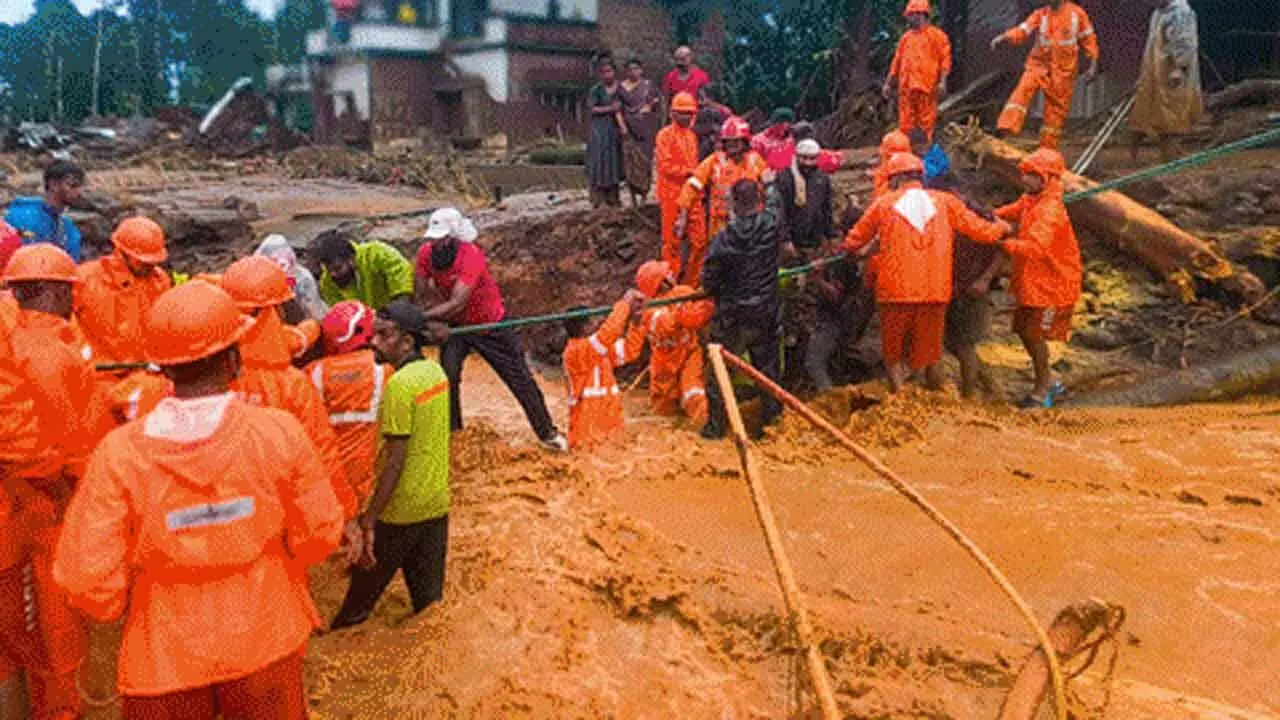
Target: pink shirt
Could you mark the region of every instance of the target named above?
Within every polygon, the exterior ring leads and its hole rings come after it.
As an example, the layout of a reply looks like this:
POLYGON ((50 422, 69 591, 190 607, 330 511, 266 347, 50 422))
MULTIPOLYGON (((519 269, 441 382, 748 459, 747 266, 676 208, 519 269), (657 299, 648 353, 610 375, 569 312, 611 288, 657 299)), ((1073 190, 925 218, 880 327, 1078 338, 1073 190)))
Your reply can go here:
POLYGON ((702 88, 710 84, 710 79, 707 73, 697 66, 690 66, 687 78, 682 78, 678 69, 674 69, 667 74, 663 82, 663 91, 668 99, 681 92, 687 92, 697 98, 702 88))
POLYGON ((471 288, 471 295, 461 317, 462 323, 468 325, 494 323, 505 319, 505 309, 499 288, 490 273, 484 253, 479 247, 471 243, 459 243, 455 260, 451 267, 443 270, 435 270, 431 265, 432 243, 424 243, 420 248, 416 257, 416 276, 422 280, 430 279, 436 287, 446 298, 451 295, 456 284, 461 283, 471 288))

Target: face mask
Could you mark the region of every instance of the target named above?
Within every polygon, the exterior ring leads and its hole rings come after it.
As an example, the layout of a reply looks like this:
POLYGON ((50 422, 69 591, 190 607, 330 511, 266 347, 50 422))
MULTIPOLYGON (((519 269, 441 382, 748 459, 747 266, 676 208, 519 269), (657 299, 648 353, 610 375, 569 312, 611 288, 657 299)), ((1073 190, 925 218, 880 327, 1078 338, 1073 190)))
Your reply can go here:
POLYGON ((436 270, 444 270, 450 268, 454 263, 456 259, 458 251, 458 242, 449 242, 447 243, 433 245, 432 249, 431 258, 432 267, 436 270))

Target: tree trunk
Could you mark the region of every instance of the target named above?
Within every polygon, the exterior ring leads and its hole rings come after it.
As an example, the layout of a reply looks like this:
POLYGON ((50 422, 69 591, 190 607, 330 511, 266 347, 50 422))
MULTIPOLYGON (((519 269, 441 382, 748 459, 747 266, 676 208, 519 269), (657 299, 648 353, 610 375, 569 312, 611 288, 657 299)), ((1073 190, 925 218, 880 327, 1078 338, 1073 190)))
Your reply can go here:
POLYGON ((1219 92, 1208 95, 1205 99, 1205 107, 1210 110, 1218 110, 1247 103, 1254 103, 1263 104, 1280 102, 1280 80, 1272 79, 1255 78, 1234 84, 1219 92))
MULTIPOLYGON (((1116 191, 1109 191, 1068 204, 1072 220, 1136 258, 1166 281, 1183 302, 1191 302, 1196 298, 1198 282, 1217 286, 1235 299, 1251 304, 1260 300, 1267 290, 1262 282, 1248 271, 1236 269, 1209 243, 1179 228, 1155 211, 1116 191)), ((958 140, 957 145, 978 158, 981 165, 1016 187, 1020 179, 1019 163, 1027 155, 1010 144, 979 131, 972 131, 951 125, 948 132, 958 140)), ((1065 189, 1069 193, 1095 187, 1097 183, 1067 171, 1063 178, 1065 189)))

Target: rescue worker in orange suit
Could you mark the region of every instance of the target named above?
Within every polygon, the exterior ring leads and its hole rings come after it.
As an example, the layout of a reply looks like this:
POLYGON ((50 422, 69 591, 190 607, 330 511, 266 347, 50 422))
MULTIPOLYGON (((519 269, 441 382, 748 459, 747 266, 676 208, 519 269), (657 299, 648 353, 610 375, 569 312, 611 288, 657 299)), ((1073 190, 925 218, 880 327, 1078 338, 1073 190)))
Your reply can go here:
POLYGON ((52 579, 53 553, 63 514, 92 449, 110 427, 87 343, 71 321, 74 304, 73 287, 78 281, 76 264, 66 252, 51 243, 19 248, 7 265, 4 276, 18 304, 10 339, 23 375, 33 388, 34 410, 48 438, 49 453, 37 470, 29 466, 25 481, 10 484, 20 510, 16 517, 29 569, 27 590, 34 596, 32 619, 40 652, 37 664, 26 667, 33 680, 33 715, 39 718, 78 717, 81 704, 75 676, 88 651, 87 626, 52 579))
POLYGON ((250 404, 286 410, 301 422, 310 439, 320 451, 345 517, 352 522, 348 528, 348 540, 359 536, 354 520, 359 510, 357 498, 322 396, 303 372, 292 365, 294 338, 284 323, 279 307, 294 297, 285 273, 275 262, 263 256, 250 256, 233 262, 222 275, 222 289, 232 297, 241 311, 254 318, 253 326, 239 342, 240 372, 232 385, 236 393, 250 404))
POLYGON ((325 356, 309 365, 304 371, 322 397, 328 412, 329 421, 337 437, 338 445, 359 504, 363 503, 372 492, 379 435, 379 416, 384 390, 395 369, 378 361, 371 345, 374 332, 375 312, 357 300, 341 301, 331 308, 324 318, 321 326, 325 356))
POLYGON ((147 312, 160 295, 171 287, 171 278, 158 266, 168 258, 163 229, 152 220, 142 217, 130 217, 119 224, 112 236, 113 253, 79 267, 81 282, 77 289, 76 315, 78 323, 92 347, 96 363, 122 363, 141 362, 143 355, 143 327, 147 312))
POLYGON ((1022 401, 1021 407, 1052 407, 1066 392, 1065 386, 1052 377, 1048 345, 1050 341, 1066 342, 1069 338, 1074 308, 1080 298, 1083 273, 1079 245, 1063 200, 1064 192, 1061 178, 1066 169, 1062 155, 1054 150, 1042 148, 1023 159, 1019 166, 1026 193, 1015 202, 996 210, 996 217, 1019 224, 1017 235, 1002 242, 1000 247, 1011 257, 1012 271, 1011 291, 1017 302, 1014 318, 1014 328, 1030 355, 1034 372, 1034 384, 1031 394, 1022 401))
POLYGON ((843 247, 848 253, 863 257, 876 247, 877 271, 875 293, 882 326, 882 356, 893 392, 904 386, 909 370, 925 370, 928 384, 935 389, 943 386, 938 364, 942 358, 946 308, 951 299, 954 233, 960 232, 978 242, 995 243, 1011 229, 1003 221, 989 222, 969 210, 957 196, 923 189, 923 162, 912 153, 897 153, 887 163, 893 190, 876 200, 849 232, 843 247))
MULTIPOLYGON (((692 224, 689 217, 692 212, 700 212, 703 194, 709 198, 709 208, 706 239, 714 238, 727 227, 732 216, 732 202, 730 196, 733 187, 740 179, 753 181, 763 189, 768 168, 764 159, 749 147, 751 136, 749 124, 739 117, 733 116, 724 121, 721 130, 722 150, 715 152, 700 163, 683 187, 678 199, 679 212, 674 229, 676 237, 685 237, 692 224)), ((697 252, 691 251, 689 261, 682 275, 688 285, 700 288, 702 271, 709 245, 704 244, 697 252)))
POLYGON ((873 187, 872 200, 876 199, 890 191, 890 181, 888 163, 890 158, 897 153, 909 153, 913 151, 909 136, 901 130, 894 130, 883 136, 879 149, 879 164, 873 172, 873 187))
POLYGON ((891 98, 895 82, 898 90, 898 128, 905 133, 916 127, 922 129, 932 138, 936 121, 938 101, 947 92, 947 80, 952 68, 950 41, 945 32, 930 23, 930 8, 928 0, 909 0, 904 13, 909 28, 899 42, 882 90, 885 99, 891 98))
MULTIPOLYGON (((650 345, 649 388, 651 408, 659 415, 674 415, 681 410, 699 430, 708 419, 708 404, 705 386, 705 358, 698 334, 710 321, 715 309, 714 302, 703 300, 648 309, 626 337, 626 363, 634 362, 641 354, 646 340, 650 345)), ((636 274, 636 288, 646 299, 665 300, 693 295, 697 291, 685 285, 677 285, 669 266, 665 262, 651 261, 641 265, 636 274)))
POLYGON ((281 410, 256 406, 237 398, 231 387, 239 369, 238 343, 254 324, 224 291, 202 281, 191 281, 162 295, 147 317, 145 358, 161 367, 174 384, 174 392, 145 417, 111 432, 93 453, 86 474, 69 507, 54 559, 54 576, 76 606, 101 623, 125 618, 117 681, 124 720, 159 718, 265 720, 301 720, 308 717, 302 660, 308 637, 321 624, 307 587, 307 568, 324 560, 337 547, 343 528, 342 512, 316 448, 296 418, 281 410))
POLYGON ((1006 43, 1021 46, 1035 36, 1035 44, 1028 56, 1022 76, 999 117, 997 127, 1002 134, 1016 135, 1021 132, 1036 92, 1042 92, 1044 99, 1044 120, 1040 137, 1040 147, 1058 148, 1062 130, 1069 114, 1079 63, 1079 55, 1082 50, 1091 62, 1084 79, 1091 81, 1098 73, 1099 47, 1094 27, 1087 13, 1078 5, 1068 0, 1048 0, 1045 6, 1034 11, 1025 21, 993 39, 991 43, 992 50, 1006 43))
MULTIPOLYGON (((655 174, 657 178, 657 194, 661 215, 662 239, 662 260, 668 264, 678 278, 684 265, 682 245, 687 239, 690 258, 705 256, 708 240, 705 214, 699 211, 690 212, 685 235, 681 236, 676 233, 676 222, 680 214, 680 196, 683 188, 700 163, 697 136, 692 127, 699 105, 692 95, 681 92, 673 98, 671 110, 672 122, 658 133, 655 143, 655 174)), ((697 285, 697 274, 691 277, 691 283, 697 285)))
POLYGON ((563 324, 569 339, 561 358, 565 373, 570 417, 568 439, 571 450, 588 449, 618 438, 624 426, 622 398, 614 374, 615 366, 623 364, 626 358, 625 336, 629 320, 643 307, 645 296, 631 289, 614 306, 603 322, 593 329, 591 318, 569 318, 563 324))

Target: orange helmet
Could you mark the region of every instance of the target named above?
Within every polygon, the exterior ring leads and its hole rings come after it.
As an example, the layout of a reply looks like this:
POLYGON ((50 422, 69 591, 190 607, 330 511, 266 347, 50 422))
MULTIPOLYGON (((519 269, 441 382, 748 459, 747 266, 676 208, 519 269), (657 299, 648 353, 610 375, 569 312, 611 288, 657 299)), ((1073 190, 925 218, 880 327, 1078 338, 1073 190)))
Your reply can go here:
POLYGON ((1018 168, 1021 172, 1035 174, 1047 180, 1061 176, 1066 170, 1065 161, 1062 155, 1056 150, 1048 148, 1040 148, 1020 161, 1018 168))
POLYGON ((730 116, 722 125, 720 136, 722 140, 749 140, 751 134, 749 124, 739 116, 730 116))
POLYGON ((917 13, 930 14, 930 5, 928 0, 909 0, 904 11, 904 16, 905 16, 917 13))
POLYGON ((660 289, 663 281, 671 278, 671 269, 669 263, 658 261, 649 261, 642 264, 637 270, 635 281, 636 288, 647 297, 652 298, 656 296, 660 289))
POLYGON ((2 220, 0 220, 0 272, 3 272, 12 255, 22 246, 22 238, 20 233, 2 220))
POLYGON ((231 264, 221 276, 221 286, 237 303, 242 311, 278 306, 294 298, 294 294, 288 283, 288 277, 278 263, 265 256, 256 255, 243 258, 231 264))
POLYGON ((54 245, 43 243, 20 247, 14 252, 5 268, 4 277, 7 282, 40 281, 75 283, 79 281, 76 263, 66 252, 54 245))
POLYGON ((889 160, 887 164, 887 171, 890 178, 905 173, 924 173, 924 165, 920 158, 910 152, 897 152, 889 160))
POLYGON ((693 95, 687 92, 680 92, 675 95, 672 101, 671 111, 678 113, 697 113, 699 109, 698 103, 693 95))
POLYGON ((126 219, 119 224, 112 236, 113 245, 122 253, 139 262, 155 265, 164 262, 168 256, 163 229, 155 222, 145 217, 135 216, 126 219))
POLYGON ((912 150, 910 139, 907 135, 899 130, 894 130, 883 136, 880 146, 881 159, 885 161, 895 153, 906 152, 911 152, 912 150))
POLYGON ((326 354, 341 354, 366 348, 372 339, 375 314, 370 308, 355 299, 340 302, 333 306, 323 320, 321 326, 326 354))
POLYGON ((198 361, 223 351, 235 344, 253 324, 253 320, 241 313, 234 300, 223 290, 201 280, 193 280, 163 293, 156 301, 148 313, 145 352, 147 360, 161 366, 181 365, 198 361))

